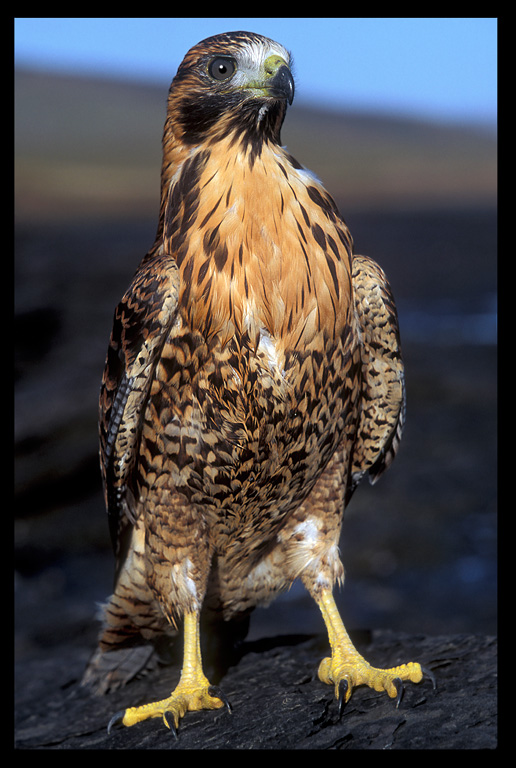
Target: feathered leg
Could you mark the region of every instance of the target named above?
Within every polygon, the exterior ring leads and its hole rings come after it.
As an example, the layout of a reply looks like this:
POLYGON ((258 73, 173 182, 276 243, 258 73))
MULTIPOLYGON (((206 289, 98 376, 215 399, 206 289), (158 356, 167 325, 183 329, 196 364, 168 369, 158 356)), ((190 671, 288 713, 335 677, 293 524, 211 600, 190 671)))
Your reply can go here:
POLYGON ((305 586, 321 610, 327 630, 331 648, 331 657, 325 658, 320 664, 318 674, 321 681, 334 685, 340 709, 350 698, 354 687, 364 684, 378 691, 384 690, 399 703, 403 692, 403 681, 421 682, 425 671, 418 663, 411 662, 391 669, 378 669, 371 666, 355 649, 342 621, 332 594, 335 582, 343 582, 344 573, 338 551, 340 523, 339 508, 343 509, 346 490, 345 468, 346 464, 345 449, 341 447, 334 455, 304 504, 298 509, 293 517, 292 527, 284 537, 287 548, 287 560, 298 568, 305 586))
POLYGON ((167 726, 176 733, 181 718, 189 711, 229 707, 224 695, 219 689, 211 686, 203 671, 200 644, 200 617, 211 560, 211 554, 204 509, 188 503, 182 494, 168 489, 163 479, 161 486, 158 481, 142 498, 145 535, 144 542, 146 579, 155 601, 159 605, 163 617, 170 626, 176 626, 181 616, 183 617, 184 647, 183 665, 179 683, 169 697, 140 706, 130 708, 118 713, 112 718, 108 728, 117 722, 130 726, 147 719, 161 717, 167 726))

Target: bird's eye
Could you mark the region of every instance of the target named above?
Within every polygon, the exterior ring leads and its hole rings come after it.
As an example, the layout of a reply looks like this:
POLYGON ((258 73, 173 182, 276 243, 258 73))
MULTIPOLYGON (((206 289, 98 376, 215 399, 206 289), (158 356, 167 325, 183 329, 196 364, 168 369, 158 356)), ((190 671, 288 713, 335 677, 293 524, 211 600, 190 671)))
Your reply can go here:
POLYGON ((234 73, 236 69, 236 63, 232 58, 218 57, 209 64, 208 71, 210 76, 217 80, 222 81, 229 79, 234 73))

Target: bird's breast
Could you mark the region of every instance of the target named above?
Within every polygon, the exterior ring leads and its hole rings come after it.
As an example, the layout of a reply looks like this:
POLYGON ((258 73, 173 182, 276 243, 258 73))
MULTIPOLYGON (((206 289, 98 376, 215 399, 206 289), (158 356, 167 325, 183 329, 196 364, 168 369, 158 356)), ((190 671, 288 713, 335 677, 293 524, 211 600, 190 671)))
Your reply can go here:
POLYGON ((330 198, 305 171, 299 171, 279 148, 265 149, 251 163, 233 151, 219 147, 190 157, 171 188, 163 248, 175 257, 180 273, 179 313, 182 321, 172 329, 156 372, 155 398, 150 400, 148 412, 159 425, 162 443, 154 453, 164 451, 171 481, 194 501, 225 512, 220 519, 236 520, 240 530, 252 516, 283 515, 306 495, 336 448, 342 434, 349 402, 354 396, 352 309, 350 237, 330 198))
POLYGON ((190 156, 170 188, 166 219, 164 247, 176 260, 180 270, 180 303, 191 325, 208 337, 217 334, 226 342, 236 334, 248 332, 257 339, 264 328, 270 339, 274 339, 278 357, 309 342, 321 330, 331 337, 341 333, 351 311, 351 238, 331 199, 309 172, 294 165, 292 159, 280 148, 265 144, 259 156, 251 162, 248 156, 222 142, 209 149, 190 156))

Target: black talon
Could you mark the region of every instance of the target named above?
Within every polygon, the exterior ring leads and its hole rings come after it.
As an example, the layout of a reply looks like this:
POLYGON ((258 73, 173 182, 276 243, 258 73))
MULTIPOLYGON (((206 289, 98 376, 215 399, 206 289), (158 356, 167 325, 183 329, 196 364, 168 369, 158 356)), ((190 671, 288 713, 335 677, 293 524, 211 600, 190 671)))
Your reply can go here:
POLYGON ((229 714, 232 714, 232 707, 227 697, 220 687, 211 685, 208 689, 209 695, 214 698, 219 698, 223 703, 227 710, 229 714))
POLYGON ((395 677, 392 682, 397 691, 396 708, 398 709, 402 699, 404 691, 403 681, 398 677, 395 677))
POLYGON ((169 729, 176 740, 178 740, 178 735, 174 720, 172 718, 172 722, 169 721, 168 717, 171 713, 166 711, 163 714, 163 719, 165 723, 165 724, 169 729))
POLYGON ((113 726, 117 724, 122 722, 125 714, 125 710, 121 710, 113 715, 109 722, 107 728, 107 732, 109 736, 113 726))
POLYGON ((345 696, 348 690, 349 684, 347 679, 341 679, 338 685, 339 696, 338 694, 338 716, 340 720, 344 709, 345 703, 345 696))
POLYGON ((426 676, 431 680, 433 687, 434 691, 437 687, 436 682, 436 679, 433 673, 428 669, 422 666, 421 665, 421 669, 424 675, 425 676, 426 676))

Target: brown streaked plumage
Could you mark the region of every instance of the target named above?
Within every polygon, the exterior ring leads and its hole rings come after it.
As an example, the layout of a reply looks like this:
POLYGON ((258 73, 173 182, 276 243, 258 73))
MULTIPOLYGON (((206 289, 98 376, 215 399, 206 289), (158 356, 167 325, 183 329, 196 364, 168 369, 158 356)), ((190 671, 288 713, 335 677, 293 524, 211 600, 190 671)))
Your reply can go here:
POLYGON ((251 33, 237 31, 204 40, 188 52, 171 86, 164 135, 160 217, 156 239, 116 311, 100 398, 101 469, 116 560, 115 591, 106 606, 100 643, 84 678, 101 692, 127 681, 150 662, 154 645, 184 624, 184 662, 180 684, 168 699, 121 712, 113 718, 129 725, 149 717, 169 716, 175 727, 188 709, 217 708, 227 703, 221 691, 210 686, 203 672, 199 643, 200 609, 227 622, 249 612, 300 577, 320 607, 329 632, 332 656, 322 662, 319 675, 347 700, 354 685, 364 683, 395 696, 402 679, 421 680, 418 663, 391 670, 374 670, 351 647, 330 593, 344 575, 337 548, 344 508, 365 472, 375 480, 393 459, 401 436, 404 407, 404 379, 394 301, 382 270, 370 259, 353 255, 352 238, 334 203, 321 184, 280 146, 280 129, 294 92, 289 53, 275 42, 251 33))

